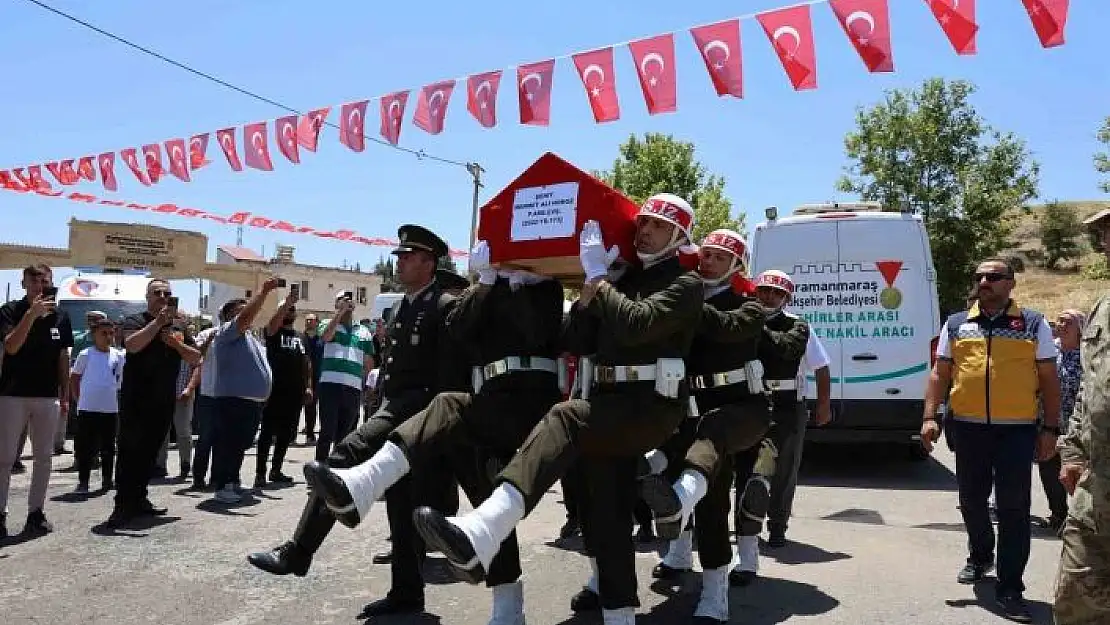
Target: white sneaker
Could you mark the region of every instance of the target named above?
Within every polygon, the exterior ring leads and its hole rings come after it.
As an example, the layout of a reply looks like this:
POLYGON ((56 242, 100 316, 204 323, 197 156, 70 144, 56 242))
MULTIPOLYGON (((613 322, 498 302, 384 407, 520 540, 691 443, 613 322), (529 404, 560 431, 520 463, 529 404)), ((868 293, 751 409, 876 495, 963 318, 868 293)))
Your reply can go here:
POLYGON ((215 493, 214 497, 218 502, 228 504, 240 503, 242 499, 241 495, 236 490, 233 484, 227 484, 215 493))

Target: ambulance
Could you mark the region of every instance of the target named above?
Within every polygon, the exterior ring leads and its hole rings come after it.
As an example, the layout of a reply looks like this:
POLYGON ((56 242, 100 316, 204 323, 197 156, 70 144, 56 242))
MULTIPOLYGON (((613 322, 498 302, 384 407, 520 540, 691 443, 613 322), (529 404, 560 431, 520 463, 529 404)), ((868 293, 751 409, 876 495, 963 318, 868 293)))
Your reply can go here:
MULTIPOLYGON (((750 240, 753 275, 772 268, 787 272, 797 287, 788 312, 805 319, 830 355, 832 422, 822 428, 808 427, 806 440, 825 443, 881 443, 905 446, 913 459, 927 458, 919 442, 926 387, 941 326, 935 269, 926 230, 920 216, 872 203, 802 205, 789 216, 779 217, 775 208, 767 209, 767 221, 756 226, 750 240)), ((806 396, 811 409, 816 396, 813 373, 809 373, 806 396)))
POLYGON ((75 335, 87 331, 86 313, 95 310, 106 313, 111 320, 117 322, 130 315, 140 313, 146 310, 146 289, 150 278, 145 275, 106 273, 79 273, 66 277, 58 286, 57 305, 68 314, 75 335))

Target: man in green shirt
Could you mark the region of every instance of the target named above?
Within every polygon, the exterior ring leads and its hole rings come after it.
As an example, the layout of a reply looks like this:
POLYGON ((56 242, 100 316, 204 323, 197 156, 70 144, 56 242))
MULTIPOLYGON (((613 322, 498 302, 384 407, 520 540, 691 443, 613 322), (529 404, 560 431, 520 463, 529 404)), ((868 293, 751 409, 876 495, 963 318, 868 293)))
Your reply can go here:
POLYGON ((336 294, 336 315, 326 322, 322 335, 324 343, 318 388, 319 400, 320 434, 317 442, 315 458, 322 463, 331 452, 332 444, 343 439, 357 425, 362 393, 368 372, 375 367, 371 329, 353 322, 353 294, 349 291, 342 291, 336 294))

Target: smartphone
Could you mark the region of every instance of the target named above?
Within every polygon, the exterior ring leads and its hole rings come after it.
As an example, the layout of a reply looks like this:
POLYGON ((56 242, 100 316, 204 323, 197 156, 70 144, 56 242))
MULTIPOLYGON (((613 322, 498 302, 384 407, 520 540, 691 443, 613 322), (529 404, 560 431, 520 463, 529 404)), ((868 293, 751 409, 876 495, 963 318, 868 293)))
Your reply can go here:
POLYGON ((167 306, 174 309, 178 308, 179 304, 179 298, 176 296, 171 296, 168 300, 167 306))
POLYGON ((344 299, 353 301, 354 297, 354 292, 352 291, 344 291, 343 296, 344 299))
POLYGON ((295 297, 299 297, 299 283, 295 283, 290 286, 290 294, 295 297))
POLYGON ((277 281, 277 287, 282 288, 286 287, 287 283, 286 279, 282 278, 278 278, 277 281))
POLYGON ((47 299, 52 299, 56 298, 59 289, 55 286, 48 286, 43 288, 42 296, 47 299))

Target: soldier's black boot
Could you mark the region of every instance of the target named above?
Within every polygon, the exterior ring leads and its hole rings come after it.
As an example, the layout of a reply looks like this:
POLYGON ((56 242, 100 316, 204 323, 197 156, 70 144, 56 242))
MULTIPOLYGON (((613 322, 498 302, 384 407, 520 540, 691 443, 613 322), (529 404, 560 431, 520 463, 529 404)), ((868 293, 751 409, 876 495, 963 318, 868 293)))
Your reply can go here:
POLYGON ((250 563, 260 569, 276 575, 284 575, 293 574, 299 576, 306 575, 314 554, 335 524, 335 520, 321 497, 310 496, 294 534, 293 539, 269 551, 251 553, 247 558, 250 563))
POLYGON ((361 519, 352 495, 346 484, 335 471, 323 463, 312 461, 305 465, 303 471, 307 482, 311 487, 313 492, 324 499, 328 507, 339 522, 350 528, 355 528, 360 523, 361 519))
POLYGON ((660 538, 666 540, 676 539, 680 534, 683 527, 682 503, 674 489, 663 475, 652 475, 643 479, 640 483, 640 496, 650 507, 655 517, 655 528, 660 538))
POLYGON ((570 606, 572 611, 576 613, 595 611, 601 610, 600 598, 599 594, 588 588, 583 588, 571 598, 570 606))
POLYGON ((658 563, 652 570, 652 577, 656 579, 667 580, 677 579, 685 573, 690 572, 690 569, 675 568, 663 563, 658 563))
POLYGON ((291 574, 301 577, 306 575, 312 560, 312 554, 299 547, 292 541, 288 541, 271 550, 248 554, 248 561, 257 568, 275 575, 287 575, 291 574))

